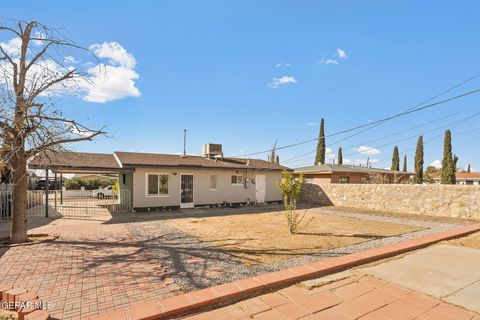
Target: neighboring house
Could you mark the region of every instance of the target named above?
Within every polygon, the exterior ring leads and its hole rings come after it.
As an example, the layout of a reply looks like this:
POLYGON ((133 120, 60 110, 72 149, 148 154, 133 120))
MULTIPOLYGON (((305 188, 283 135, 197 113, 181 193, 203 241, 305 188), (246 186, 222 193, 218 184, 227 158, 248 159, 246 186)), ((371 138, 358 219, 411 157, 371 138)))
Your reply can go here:
POLYGON ((205 149, 207 153, 203 156, 124 152, 116 152, 108 154, 62 152, 45 156, 37 156, 28 164, 32 168, 49 166, 51 171, 59 173, 110 174, 115 173, 119 176, 119 190, 128 190, 131 194, 132 206, 134 210, 145 211, 168 208, 192 208, 196 206, 214 206, 224 204, 232 205, 250 203, 279 202, 282 198, 277 184, 281 179, 281 172, 289 169, 278 164, 256 159, 233 158, 223 157, 221 150, 221 145, 216 145, 215 152, 208 153, 210 148, 208 144, 205 149))
POLYGON ((480 185, 480 172, 457 172, 456 175, 456 184, 461 185, 480 185))
POLYGON ((409 183, 411 177, 416 174, 410 172, 396 171, 376 168, 348 165, 323 164, 304 167, 294 169, 294 174, 303 174, 305 178, 306 183, 318 184, 339 183, 349 183, 353 184, 372 183, 409 183))

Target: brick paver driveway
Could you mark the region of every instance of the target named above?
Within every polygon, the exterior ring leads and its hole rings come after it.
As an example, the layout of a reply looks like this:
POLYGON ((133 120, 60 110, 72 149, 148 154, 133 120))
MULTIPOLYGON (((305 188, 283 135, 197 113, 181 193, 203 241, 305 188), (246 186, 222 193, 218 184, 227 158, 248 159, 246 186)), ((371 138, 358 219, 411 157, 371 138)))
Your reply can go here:
MULTIPOLYGON (((31 292, 37 293, 42 301, 53 303, 54 307, 50 312, 57 319, 77 319, 84 318, 121 308, 143 301, 156 300, 170 296, 178 292, 179 288, 154 258, 149 255, 121 224, 112 223, 111 216, 106 214, 93 217, 67 217, 55 220, 39 219, 32 219, 30 232, 56 234, 60 236, 56 241, 8 248, 0 247, 0 283, 26 288, 31 292)), ((6 223, 0 223, 0 235, 6 235, 6 223)))

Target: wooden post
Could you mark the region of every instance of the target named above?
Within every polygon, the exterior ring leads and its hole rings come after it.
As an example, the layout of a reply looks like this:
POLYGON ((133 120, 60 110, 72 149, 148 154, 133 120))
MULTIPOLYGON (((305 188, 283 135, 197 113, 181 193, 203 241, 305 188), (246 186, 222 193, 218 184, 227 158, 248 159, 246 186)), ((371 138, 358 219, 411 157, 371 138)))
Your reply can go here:
POLYGON ((49 214, 49 198, 49 172, 48 174, 49 168, 47 167, 49 166, 45 167, 45 205, 45 217, 48 218, 49 214))

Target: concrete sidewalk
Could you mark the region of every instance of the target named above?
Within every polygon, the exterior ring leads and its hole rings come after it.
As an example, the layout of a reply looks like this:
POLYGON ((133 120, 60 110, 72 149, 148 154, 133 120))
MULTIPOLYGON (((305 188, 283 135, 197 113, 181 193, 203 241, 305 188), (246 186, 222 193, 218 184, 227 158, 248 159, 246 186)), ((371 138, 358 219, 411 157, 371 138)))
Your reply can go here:
POLYGON ((449 302, 480 313, 480 250, 450 245, 437 245, 405 256, 399 259, 380 264, 369 268, 364 269, 365 272, 379 278, 428 295, 444 301, 449 302))

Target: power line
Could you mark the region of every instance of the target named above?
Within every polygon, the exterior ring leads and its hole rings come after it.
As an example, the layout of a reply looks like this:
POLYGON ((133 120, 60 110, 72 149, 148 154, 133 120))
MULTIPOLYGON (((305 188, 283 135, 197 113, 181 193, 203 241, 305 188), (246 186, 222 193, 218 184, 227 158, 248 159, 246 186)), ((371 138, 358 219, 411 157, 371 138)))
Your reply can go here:
MULTIPOLYGON (((476 116, 480 113, 476 113, 476 114, 470 116, 459 121, 455 125, 451 126, 452 129, 455 128, 469 120, 475 116, 476 116)), ((428 143, 437 139, 443 136, 444 132, 441 133, 431 138, 424 141, 424 144, 428 143)), ((480 127, 477 128, 461 132, 456 134, 456 136, 462 135, 480 129, 480 127)), ((403 153, 409 152, 414 150, 415 148, 416 150, 416 146, 413 147, 408 149, 402 152, 403 153)), ((379 163, 391 159, 391 157, 387 157, 377 161, 379 163)))
MULTIPOLYGON (((430 121, 422 124, 411 127, 407 129, 402 130, 380 137, 361 142, 360 144, 351 145, 344 148, 344 150, 354 147, 357 145, 369 144, 369 143, 377 141, 382 140, 389 137, 398 135, 412 130, 421 127, 449 118, 476 108, 480 107, 480 106, 476 106, 467 108, 436 119, 430 121)), ((303 160, 304 156, 312 154, 316 152, 316 149, 303 154, 290 158, 286 160, 282 161, 282 163, 290 163, 299 161, 303 160)), ((341 139, 331 143, 332 146, 334 146, 339 142, 345 139, 341 139)))
MULTIPOLYGON (((371 122, 367 124, 360 125, 352 128, 339 131, 328 135, 324 135, 324 137, 330 137, 345 133, 372 126, 378 124, 400 117, 433 107, 471 95, 480 92, 480 89, 474 89, 476 90, 469 91, 450 98, 433 103, 423 106, 412 109, 390 116, 371 122)), ((315 141, 322 137, 311 139, 287 145, 275 148, 275 150, 279 150, 293 147, 314 141, 315 141)), ((268 149, 262 151, 245 154, 237 155, 233 157, 244 157, 266 153, 271 152, 272 149, 268 149)))
MULTIPOLYGON (((438 130, 443 129, 451 125, 451 128, 454 128, 479 115, 480 115, 480 111, 467 117, 440 127, 435 128, 419 134, 410 136, 406 138, 395 141, 381 146, 377 146, 376 148, 379 148, 390 145, 406 140, 417 137, 420 135, 424 135, 427 133, 438 130)), ((441 137, 444 133, 443 132, 429 139, 424 140, 424 144, 426 144, 441 137)), ((457 136, 471 132, 480 129, 480 127, 474 129, 466 131, 456 134, 457 136)), ((376 163, 380 163, 387 160, 391 160, 391 157, 387 157, 382 159, 375 162, 376 163)), ((416 146, 403 151, 402 154, 416 149, 416 146)), ((344 156, 350 156, 355 154, 362 153, 357 151, 356 153, 352 153, 344 156)), ((299 165, 295 167, 299 167, 310 164, 308 163, 304 163, 299 165)))
MULTIPOLYGON (((420 135, 424 135, 428 133, 447 128, 448 127, 452 126, 452 128, 453 128, 479 115, 480 111, 475 113, 463 119, 452 122, 445 125, 440 126, 423 132, 419 134, 412 135, 405 138, 399 139, 395 141, 378 146, 370 148, 368 148, 372 150, 381 148, 401 142, 413 138, 417 137, 420 135)), ((363 152, 355 152, 345 155, 345 157, 346 157, 358 154, 363 152)))

